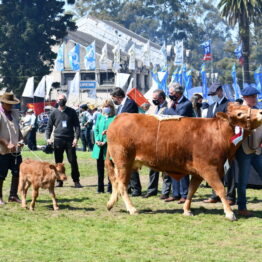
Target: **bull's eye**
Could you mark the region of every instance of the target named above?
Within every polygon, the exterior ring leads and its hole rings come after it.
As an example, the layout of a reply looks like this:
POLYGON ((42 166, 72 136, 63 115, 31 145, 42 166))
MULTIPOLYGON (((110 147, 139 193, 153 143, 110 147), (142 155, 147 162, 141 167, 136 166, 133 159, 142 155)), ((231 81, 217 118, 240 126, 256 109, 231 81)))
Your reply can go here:
POLYGON ((241 112, 236 115, 239 117, 243 114, 241 112))

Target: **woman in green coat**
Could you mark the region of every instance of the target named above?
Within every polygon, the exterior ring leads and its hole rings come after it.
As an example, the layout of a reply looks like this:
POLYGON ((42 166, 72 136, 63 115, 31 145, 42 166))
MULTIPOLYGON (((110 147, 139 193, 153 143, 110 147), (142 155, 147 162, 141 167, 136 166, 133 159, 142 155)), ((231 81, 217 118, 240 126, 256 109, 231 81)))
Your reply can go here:
MULTIPOLYGON (((96 121, 94 132, 95 144, 93 148, 92 157, 92 158, 97 159, 97 163, 98 183, 98 187, 97 192, 100 193, 104 193, 104 161, 106 157, 107 145, 107 141, 106 132, 109 126, 114 119, 115 117, 115 110, 113 102, 111 100, 107 100, 103 103, 102 108, 102 114, 99 115, 96 121)), ((110 182, 109 180, 107 191, 110 192, 112 191, 112 187, 110 182)))

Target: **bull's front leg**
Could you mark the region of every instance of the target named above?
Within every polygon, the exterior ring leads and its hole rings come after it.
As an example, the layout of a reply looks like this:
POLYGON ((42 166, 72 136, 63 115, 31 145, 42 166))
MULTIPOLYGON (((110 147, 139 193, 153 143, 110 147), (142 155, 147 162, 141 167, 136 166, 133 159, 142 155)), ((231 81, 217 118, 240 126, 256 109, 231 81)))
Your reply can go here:
POLYGON ((187 216, 191 216, 194 214, 191 211, 191 206, 192 198, 199 186, 203 179, 201 177, 193 175, 190 181, 187 198, 183 208, 184 210, 184 211, 183 215, 187 216))

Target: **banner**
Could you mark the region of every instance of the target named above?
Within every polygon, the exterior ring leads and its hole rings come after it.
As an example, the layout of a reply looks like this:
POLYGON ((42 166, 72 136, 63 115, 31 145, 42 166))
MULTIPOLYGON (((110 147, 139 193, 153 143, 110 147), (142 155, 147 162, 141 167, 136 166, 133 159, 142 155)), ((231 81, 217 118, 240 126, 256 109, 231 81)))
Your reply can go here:
POLYGON ((58 50, 57 57, 55 61, 55 65, 54 67, 56 71, 63 71, 64 69, 64 44, 62 44, 59 48, 58 50))
POLYGON ((128 69, 130 70, 134 70, 136 69, 135 56, 135 45, 133 44, 128 51, 129 57, 129 64, 128 69))
POLYGON ((27 108, 29 109, 33 109, 35 114, 38 115, 44 112, 44 107, 46 106, 50 106, 55 107, 56 103, 56 101, 52 101, 48 102, 41 102, 31 103, 27 103, 27 108))
POLYGON ((96 70, 96 56, 95 41, 93 41, 90 45, 86 47, 86 54, 84 58, 84 61, 86 70, 96 70))
POLYGON ((190 70, 186 72, 186 76, 185 89, 185 95, 188 99, 189 98, 188 95, 189 95, 188 91, 192 88, 192 70, 190 70))
POLYGON ((80 46, 81 45, 77 44, 69 51, 69 60, 70 66, 73 71, 79 71, 80 69, 80 46))
POLYGON ((203 60, 208 61, 208 60, 212 60, 211 45, 211 40, 209 40, 205 42, 200 45, 203 46, 204 50, 204 55, 203 60))
POLYGON ((74 79, 71 81, 68 87, 68 97, 67 102, 68 106, 78 106, 80 102, 80 97, 79 99, 80 93, 80 72, 76 72, 75 75, 74 79))
POLYGON ((29 77, 27 81, 23 92, 22 95, 22 97, 26 97, 33 98, 34 96, 34 77, 29 77))
POLYGON ((119 72, 117 71, 121 68, 120 63, 121 62, 120 57, 121 52, 120 49, 119 45, 117 44, 113 50, 112 51, 114 55, 113 70, 115 72, 119 72))
POLYGON ((242 53, 242 44, 240 44, 234 51, 234 53, 236 57, 239 61, 239 62, 242 66, 244 63, 244 59, 242 53))
POLYGON ((231 72, 233 83, 233 87, 235 95, 235 99, 237 99, 241 98, 241 95, 240 88, 237 82, 236 67, 235 63, 232 67, 232 74, 231 72))
POLYGON ((172 75, 171 82, 171 83, 178 82, 178 68, 176 68, 173 73, 172 75))
POLYGON ((150 50, 150 42, 148 41, 143 47, 142 53, 143 52, 142 56, 142 60, 144 65, 145 66, 149 68, 150 66, 151 57, 150 50))
POLYGON ((161 54, 160 65, 160 67, 166 67, 167 63, 167 54, 165 41, 164 43, 160 50, 161 54))
POLYGON ((131 74, 123 73, 116 73, 115 80, 115 87, 118 87, 123 88, 126 84, 130 75, 131 74))
POLYGON ((43 76, 36 89, 34 93, 34 96, 39 97, 43 97, 43 98, 45 97, 46 89, 46 76, 43 76))
POLYGON ((54 80, 53 81, 53 76, 48 75, 47 74, 45 79, 46 81, 46 95, 45 99, 48 100, 50 91, 52 89, 52 85, 54 80))
POLYGON ((260 93, 260 97, 262 94, 262 69, 261 64, 254 73, 254 77, 256 85, 256 87, 260 93))
POLYGON ((207 99, 208 95, 208 89, 207 80, 206 73, 205 64, 202 64, 201 69, 202 86, 202 91, 204 100, 205 99, 207 99))
POLYGON ((183 56, 184 50, 183 45, 183 41, 178 41, 180 42, 177 42, 174 48, 175 56, 174 65, 183 65, 184 59, 184 54, 183 56))
POLYGON ((96 98, 96 92, 97 82, 95 81, 89 81, 83 80, 85 81, 80 81, 79 86, 79 87, 81 90, 85 90, 85 91, 87 94, 89 98, 96 98))
POLYGON ((100 63, 100 70, 107 70, 108 68, 108 50, 107 45, 106 43, 102 49, 102 53, 99 61, 100 63))

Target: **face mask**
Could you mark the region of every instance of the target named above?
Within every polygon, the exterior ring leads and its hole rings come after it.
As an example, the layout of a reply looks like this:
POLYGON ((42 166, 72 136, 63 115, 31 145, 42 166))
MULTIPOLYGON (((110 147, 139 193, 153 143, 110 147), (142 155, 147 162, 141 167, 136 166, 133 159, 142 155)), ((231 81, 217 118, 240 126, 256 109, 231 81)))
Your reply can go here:
POLYGON ((153 104, 155 105, 159 105, 161 103, 157 100, 152 100, 153 104))
POLYGON ((221 99, 217 96, 219 95, 216 95, 212 96, 213 103, 214 101, 215 103, 219 101, 221 99))
POLYGON ((169 98, 174 101, 176 101, 178 98, 174 95, 169 95, 169 98))
POLYGON ((66 102, 65 100, 59 100, 58 105, 62 107, 65 106, 66 102))
POLYGON ((105 107, 102 109, 102 113, 108 115, 110 114, 111 110, 111 108, 109 107, 105 107))

